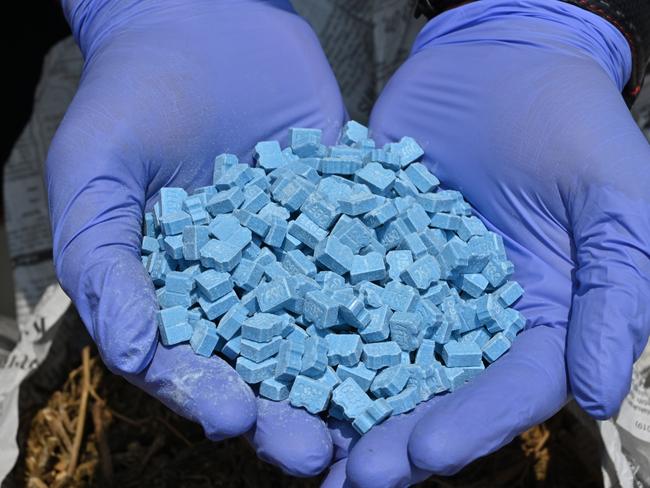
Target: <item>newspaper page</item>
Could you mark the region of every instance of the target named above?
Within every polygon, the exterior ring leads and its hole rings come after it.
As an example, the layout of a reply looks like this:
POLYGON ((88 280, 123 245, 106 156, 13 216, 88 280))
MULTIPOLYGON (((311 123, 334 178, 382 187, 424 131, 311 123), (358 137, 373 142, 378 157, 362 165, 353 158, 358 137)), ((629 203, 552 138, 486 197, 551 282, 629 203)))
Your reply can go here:
POLYGON ((629 394, 624 401, 617 415, 612 419, 601 422, 599 426, 604 446, 603 473, 605 488, 650 488, 650 346, 648 346, 641 357, 634 366, 631 389, 629 394))
POLYGON ((56 129, 75 92, 82 65, 81 54, 71 38, 56 45, 45 59, 41 80, 36 91, 32 116, 14 147, 4 170, 4 192, 9 254, 13 264, 16 308, 16 322, 0 324, 0 352, 3 344, 16 344, 12 350, 0 355, 0 479, 4 478, 14 465, 18 454, 18 447, 15 440, 18 424, 18 395, 20 384, 46 357, 56 330, 55 325, 70 305, 70 300, 57 284, 52 259, 52 248, 46 192, 44 186, 43 169, 48 147, 56 129))

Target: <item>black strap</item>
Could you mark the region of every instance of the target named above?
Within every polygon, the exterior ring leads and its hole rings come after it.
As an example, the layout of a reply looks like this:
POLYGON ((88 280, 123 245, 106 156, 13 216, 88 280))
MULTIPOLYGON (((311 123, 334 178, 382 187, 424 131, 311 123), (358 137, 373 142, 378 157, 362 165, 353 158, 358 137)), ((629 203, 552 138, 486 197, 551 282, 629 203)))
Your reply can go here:
POLYGON ((462 4, 465 0, 419 0, 416 5, 415 14, 416 18, 422 15, 429 19, 430 19, 444 11, 462 4))
MULTIPOLYGON (((588 10, 602 17, 619 29, 628 41, 632 52, 633 69, 629 83, 625 88, 623 94, 630 105, 637 96, 641 89, 650 59, 650 0, 560 0, 588 10)), ((423 15, 429 19, 444 11, 466 2, 466 0, 418 0, 415 12, 416 17, 423 15)))

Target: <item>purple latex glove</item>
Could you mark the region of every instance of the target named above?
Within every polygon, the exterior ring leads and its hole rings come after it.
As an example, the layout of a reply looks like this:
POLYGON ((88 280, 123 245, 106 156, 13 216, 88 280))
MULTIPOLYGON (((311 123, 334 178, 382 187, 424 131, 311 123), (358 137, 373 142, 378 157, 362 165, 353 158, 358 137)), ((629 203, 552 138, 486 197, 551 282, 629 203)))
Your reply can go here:
POLYGON ((599 420, 615 413, 629 389, 632 365, 646 345, 650 328, 650 152, 648 144, 636 126, 620 94, 629 77, 631 62, 630 48, 619 30, 601 18, 564 2, 484 0, 453 9, 431 20, 418 36, 409 59, 387 85, 371 116, 371 129, 379 144, 409 134, 425 147, 425 162, 447 187, 460 190, 491 229, 501 234, 526 294, 516 307, 528 318, 527 330, 520 334, 510 352, 465 387, 373 429, 350 449, 347 438, 324 486, 405 486, 433 473, 450 475, 475 459, 496 450, 525 429, 548 418, 565 404, 569 391, 587 412, 599 420))
POLYGON ((257 399, 229 365, 217 358, 200 358, 187 346, 168 348, 159 345, 154 315, 158 306, 151 281, 139 260, 143 211, 152 207, 161 186, 178 186, 191 189, 211 183, 213 158, 224 151, 236 154, 246 162, 257 140, 285 139, 289 126, 322 127, 326 144, 333 142, 346 115, 336 82, 313 31, 293 10, 288 1, 218 0, 159 0, 150 3, 133 0, 65 0, 62 5, 86 60, 79 88, 52 143, 47 162, 47 179, 57 275, 65 291, 70 295, 108 367, 133 382, 183 416, 200 423, 211 440, 240 435, 255 426, 249 437, 263 457, 295 475, 314 475, 331 461, 332 443, 324 422, 284 403, 266 407, 266 402, 257 399))

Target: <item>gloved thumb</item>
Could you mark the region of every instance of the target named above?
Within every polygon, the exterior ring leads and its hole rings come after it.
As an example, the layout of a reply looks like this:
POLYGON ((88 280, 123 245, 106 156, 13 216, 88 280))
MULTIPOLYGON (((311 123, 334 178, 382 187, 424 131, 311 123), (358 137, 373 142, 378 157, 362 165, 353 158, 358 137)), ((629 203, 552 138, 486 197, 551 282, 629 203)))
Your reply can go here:
POLYGON ((590 174, 583 179, 582 188, 576 188, 569 208, 575 246, 575 283, 567 343, 567 361, 572 391, 577 401, 589 414, 598 419, 608 418, 615 414, 629 390, 633 363, 643 351, 650 333, 650 203, 647 190, 650 179, 650 149, 646 141, 630 120, 617 123, 617 130, 595 149, 590 174), (609 167, 607 180, 600 177, 601 167, 609 167))
POLYGON ((149 362, 154 352, 157 331, 154 315, 157 309, 155 293, 150 279, 140 261, 141 226, 145 192, 140 182, 144 180, 141 167, 128 160, 124 145, 97 127, 97 117, 89 112, 84 113, 72 106, 52 142, 47 160, 47 180, 49 204, 53 229, 54 260, 58 277, 63 288, 73 300, 90 334, 96 343, 104 361, 111 370, 120 374, 140 372, 149 362))

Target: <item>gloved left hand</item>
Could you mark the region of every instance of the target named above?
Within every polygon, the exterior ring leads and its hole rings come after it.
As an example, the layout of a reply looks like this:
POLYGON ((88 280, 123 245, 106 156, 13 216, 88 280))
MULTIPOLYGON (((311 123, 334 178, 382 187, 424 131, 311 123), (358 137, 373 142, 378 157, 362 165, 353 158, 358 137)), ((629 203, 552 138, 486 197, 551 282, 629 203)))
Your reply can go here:
POLYGON ((217 440, 251 431, 248 435, 259 455, 294 475, 315 475, 331 461, 332 443, 323 420, 285 404, 258 400, 230 366, 217 357, 205 358, 195 355, 188 345, 166 348, 158 343, 155 313, 158 307, 151 281, 139 260, 143 211, 150 209, 161 186, 179 186, 189 190, 211 184, 214 157, 223 152, 233 153, 248 161, 254 144, 261 140, 280 139, 286 146, 288 127, 320 127, 326 144, 333 143, 346 116, 336 81, 313 31, 285 0, 158 0, 152 3, 133 0, 64 0, 63 7, 85 58, 80 86, 51 145, 47 161, 47 180, 57 276, 76 306, 106 365, 182 415, 201 424, 210 439, 217 440))
POLYGON ((631 56, 629 44, 617 28, 600 17, 564 2, 543 0, 481 0, 446 12, 428 22, 417 38, 410 57, 389 82, 372 112, 371 131, 380 145, 408 134, 423 144, 426 163, 446 187, 460 190, 491 230, 501 234, 525 294, 517 306, 528 320, 527 329, 518 336, 510 351, 469 384, 451 394, 430 401, 409 414, 394 417, 370 431, 354 444, 354 436, 337 426, 333 433, 339 452, 324 486, 392 487, 409 485, 434 473, 448 476, 480 456, 494 451, 531 426, 545 420, 562 407, 570 391, 586 412, 599 419, 614 415, 629 389, 632 365, 644 349, 650 330, 650 148, 626 107, 620 92, 630 76, 631 56))

